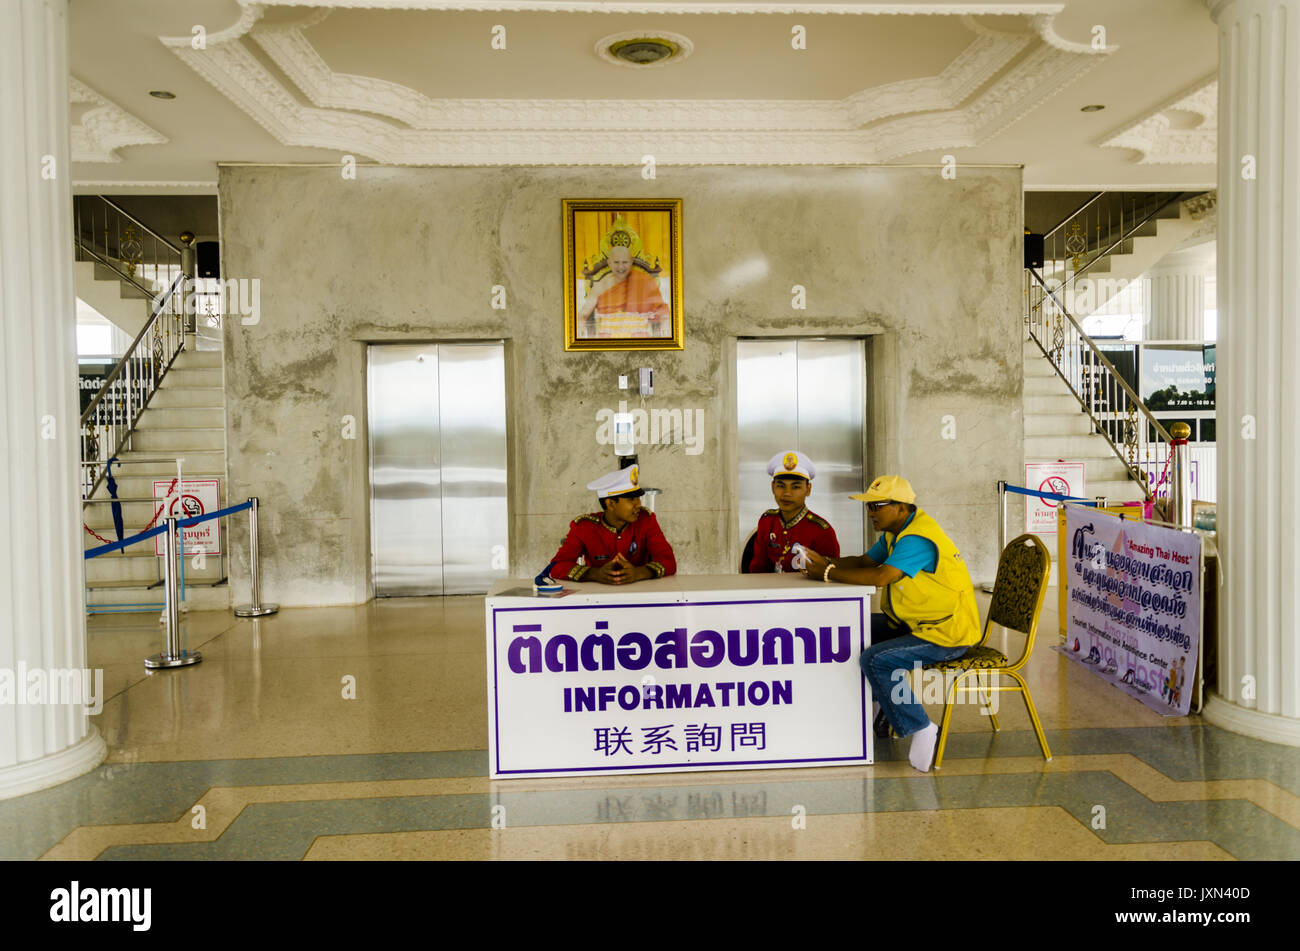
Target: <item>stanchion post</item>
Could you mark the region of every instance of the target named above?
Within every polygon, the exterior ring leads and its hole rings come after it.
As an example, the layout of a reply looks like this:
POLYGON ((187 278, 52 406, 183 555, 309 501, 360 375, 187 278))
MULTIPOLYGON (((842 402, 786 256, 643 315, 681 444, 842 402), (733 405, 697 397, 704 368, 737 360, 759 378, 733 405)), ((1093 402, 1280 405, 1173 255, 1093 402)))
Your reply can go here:
POLYGON ((250 505, 249 512, 251 595, 251 604, 237 606, 234 610, 236 617, 258 617, 278 613, 278 604, 263 605, 260 600, 260 576, 258 534, 258 519, 259 501, 257 497, 250 497, 248 501, 250 505))
POLYGON ((186 652, 180 648, 180 627, 177 566, 178 556, 177 536, 178 532, 177 519, 169 516, 166 521, 164 577, 166 640, 164 651, 148 656, 144 662, 147 669, 160 669, 189 666, 202 661, 200 651, 186 652))
POLYGON ((1170 426, 1171 443, 1169 507, 1168 518, 1171 523, 1181 527, 1192 527, 1192 505, 1188 441, 1190 434, 1190 426, 1182 421, 1170 426))
POLYGON ((999 521, 998 528, 998 554, 1000 559, 1001 553, 1005 548, 1007 543, 1006 534, 1006 514, 1005 507, 1007 482, 1001 479, 998 484, 999 521))
MULTIPOLYGON (((998 542, 997 555, 999 562, 1002 552, 1006 546, 1006 517, 1005 506, 1007 481, 999 480, 997 484, 999 517, 998 526, 998 542)), ((983 582, 980 589, 986 593, 992 593, 995 582, 983 582)))

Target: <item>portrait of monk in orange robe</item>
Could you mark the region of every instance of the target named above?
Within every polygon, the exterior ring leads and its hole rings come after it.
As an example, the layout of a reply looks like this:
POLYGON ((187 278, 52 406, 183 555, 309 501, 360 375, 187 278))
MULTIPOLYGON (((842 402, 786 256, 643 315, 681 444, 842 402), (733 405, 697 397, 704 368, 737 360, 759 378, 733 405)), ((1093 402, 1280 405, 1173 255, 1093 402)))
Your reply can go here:
POLYGON ((671 335, 670 307, 663 297, 657 279, 634 266, 630 249, 624 246, 613 246, 606 257, 610 272, 592 285, 578 311, 579 337, 663 337, 671 335))

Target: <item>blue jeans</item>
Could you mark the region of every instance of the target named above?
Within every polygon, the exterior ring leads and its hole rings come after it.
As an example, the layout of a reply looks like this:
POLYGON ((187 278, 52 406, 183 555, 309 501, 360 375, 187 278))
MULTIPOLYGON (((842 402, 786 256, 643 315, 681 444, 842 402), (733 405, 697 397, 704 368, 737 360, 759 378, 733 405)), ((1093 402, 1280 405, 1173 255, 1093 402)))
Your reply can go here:
POLYGON ((968 647, 943 647, 909 633, 897 633, 899 629, 886 616, 872 614, 872 645, 860 654, 860 666, 871 687, 873 699, 880 703, 882 711, 897 735, 903 737, 916 733, 931 723, 922 704, 914 696, 908 685, 907 676, 918 661, 923 664, 953 659, 964 654, 968 647))

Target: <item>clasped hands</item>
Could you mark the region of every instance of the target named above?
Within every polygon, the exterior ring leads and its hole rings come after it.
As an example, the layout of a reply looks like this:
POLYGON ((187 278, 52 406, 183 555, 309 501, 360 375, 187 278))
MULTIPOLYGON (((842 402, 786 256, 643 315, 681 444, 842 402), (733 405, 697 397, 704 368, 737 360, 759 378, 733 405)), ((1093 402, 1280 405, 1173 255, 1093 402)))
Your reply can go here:
POLYGON ((652 578, 655 574, 649 567, 632 565, 621 552, 617 554, 605 564, 591 569, 582 580, 607 584, 624 584, 652 578))

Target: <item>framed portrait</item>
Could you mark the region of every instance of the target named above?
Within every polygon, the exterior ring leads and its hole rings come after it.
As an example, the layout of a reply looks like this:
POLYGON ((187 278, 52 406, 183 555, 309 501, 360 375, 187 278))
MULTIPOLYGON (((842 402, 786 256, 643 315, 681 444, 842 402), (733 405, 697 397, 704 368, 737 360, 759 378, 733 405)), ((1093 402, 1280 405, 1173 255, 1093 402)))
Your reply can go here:
POLYGON ((637 350, 684 349, 682 258, 682 201, 678 199, 566 199, 562 201, 566 350, 637 350))

